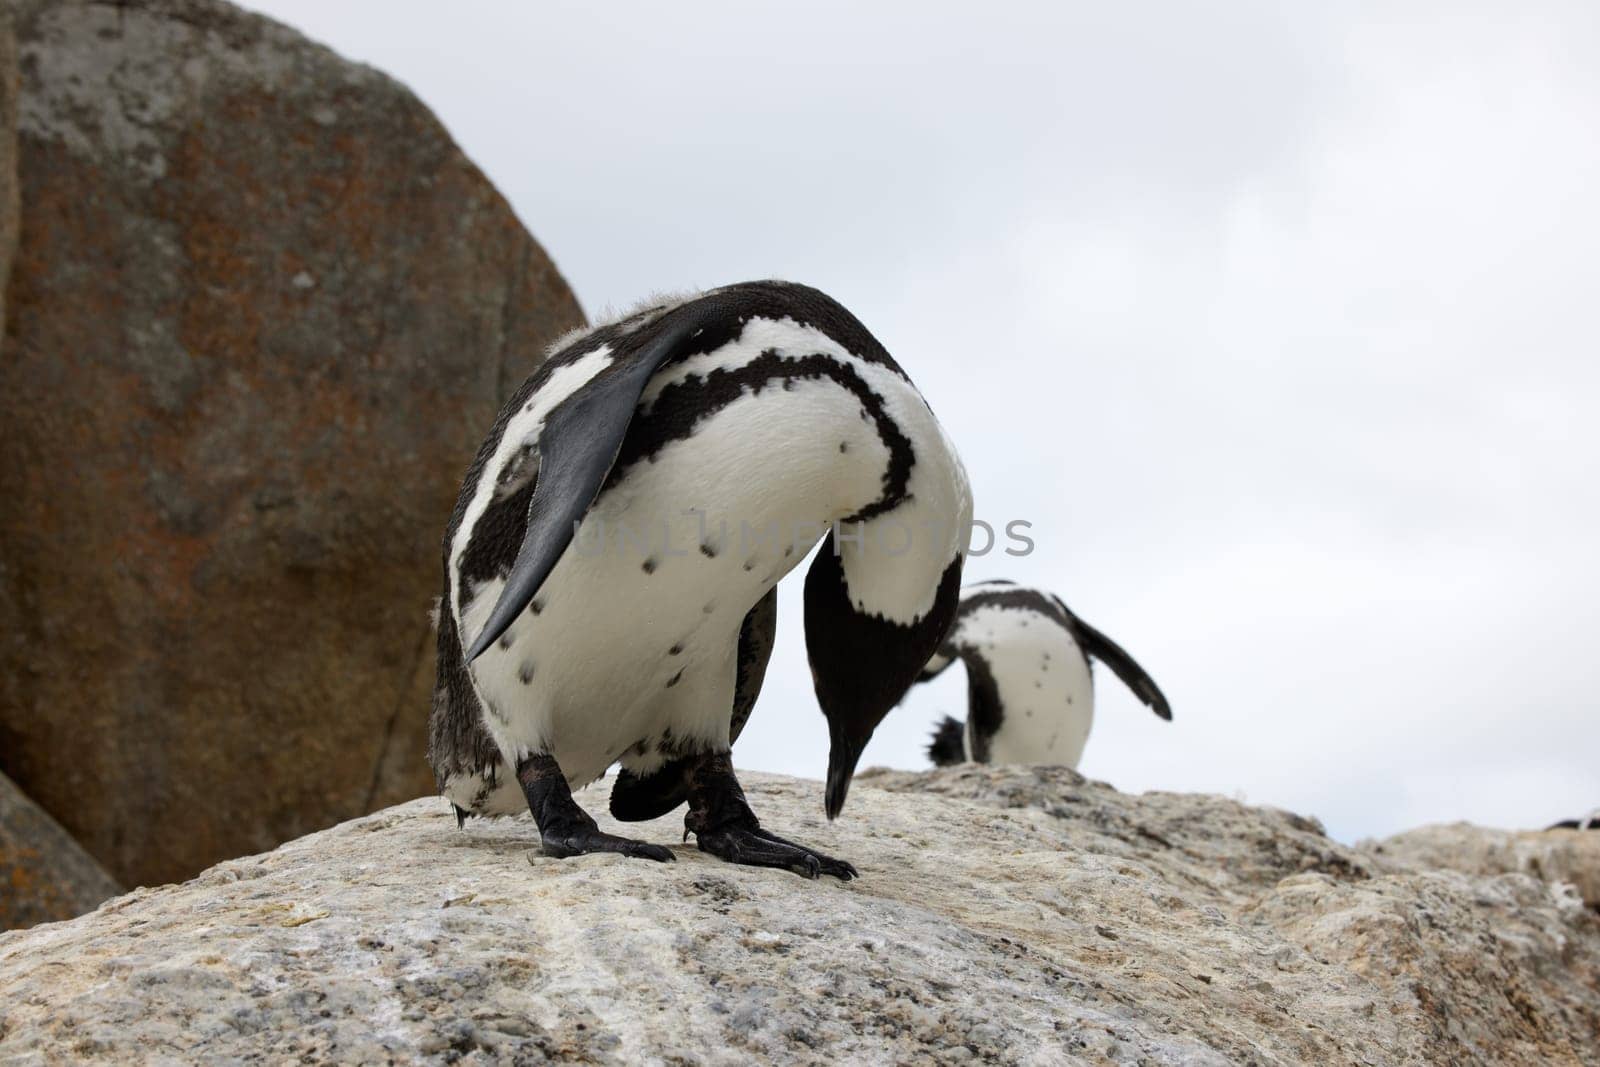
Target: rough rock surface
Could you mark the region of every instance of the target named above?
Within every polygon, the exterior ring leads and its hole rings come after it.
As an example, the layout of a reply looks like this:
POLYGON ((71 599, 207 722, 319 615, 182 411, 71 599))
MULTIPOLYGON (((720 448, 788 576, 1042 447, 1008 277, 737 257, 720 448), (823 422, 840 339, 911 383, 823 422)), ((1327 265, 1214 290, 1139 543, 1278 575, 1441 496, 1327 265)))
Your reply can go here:
MULTIPOLYGON (((19 72, 16 60, 15 38, 11 28, 9 7, 0 3, 0 324, 4 324, 6 302, 5 281, 9 276, 16 245, 19 210, 16 155, 16 109, 19 72)), ((5 351, 3 330, 0 330, 0 357, 5 351)))
POLYGON ((25 928, 43 922, 59 921, 82 914, 123 890, 52 818, 30 801, 6 776, 0 773, 0 930, 25 928))
POLYGON ((1488 829, 1465 823, 1424 826, 1375 842, 1362 842, 1359 847, 1387 866, 1402 870, 1452 869, 1478 875, 1522 872, 1551 883, 1571 883, 1590 906, 1600 910, 1600 832, 1568 830, 1515 831, 1488 829))
MULTIPOLYGON (((771 827, 855 861, 864 877, 849 884, 726 865, 677 842, 677 818, 625 828, 674 847, 679 862, 662 865, 604 855, 557 861, 538 856, 528 819, 473 823, 460 832, 443 800, 418 800, 213 870, 182 886, 137 891, 73 921, 0 936, 0 1060, 179 1061, 530 1062, 545 1058, 607 1063, 889 1062, 1146 1063, 1594 1063, 1600 1050, 1600 919, 1569 890, 1521 874, 1387 873, 1299 817, 1210 797, 1120 794, 1066 770, 964 766, 923 774, 864 774, 840 822, 824 824, 818 783, 747 774, 752 803, 771 827)), ((579 795, 606 829, 604 785, 579 795)))
POLYGON ((555 267, 430 113, 406 89, 267 20, 210 0, 3 0, 14 26, 20 92, 14 102, 21 224, 7 288, 0 412, 0 767, 126 884, 164 882, 433 788, 421 755, 432 672, 428 612, 439 581, 438 545, 462 475, 504 395, 536 364, 545 343, 582 319, 555 267))

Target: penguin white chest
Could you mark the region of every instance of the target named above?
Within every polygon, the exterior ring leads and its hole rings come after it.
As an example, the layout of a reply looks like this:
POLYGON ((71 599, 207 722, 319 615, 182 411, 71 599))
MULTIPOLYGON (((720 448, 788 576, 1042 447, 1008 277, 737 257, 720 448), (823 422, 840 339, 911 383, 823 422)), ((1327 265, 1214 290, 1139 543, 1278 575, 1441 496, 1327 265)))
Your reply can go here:
POLYGON ((1087 657, 1070 630, 1046 613, 1029 608, 998 603, 981 605, 963 615, 950 641, 965 650, 969 674, 977 671, 979 688, 989 688, 998 722, 981 721, 976 713, 969 718, 966 746, 966 758, 983 758, 992 763, 1043 763, 1075 767, 1081 758, 1093 721, 1093 679, 1087 657), (986 738, 973 736, 987 727, 994 729, 986 738))
MULTIPOLYGON (((877 494, 888 452, 854 398, 823 380, 768 387, 710 414, 687 436, 667 443, 629 468, 600 495, 526 612, 469 668, 490 732, 510 760, 538 751, 554 756, 573 785, 587 784, 617 761, 644 774, 678 753, 727 748, 739 631, 747 612, 800 561, 833 520, 877 494)), ((461 614, 463 633, 479 633, 500 593, 501 580, 473 588, 461 614)))
POLYGON ((989 658, 1003 712, 999 728, 989 742, 989 760, 995 763, 1055 764, 1075 768, 1080 761, 1092 727, 1094 695, 1091 667, 1078 645, 1069 636, 1056 630, 1051 640, 1009 641, 994 650, 989 658))

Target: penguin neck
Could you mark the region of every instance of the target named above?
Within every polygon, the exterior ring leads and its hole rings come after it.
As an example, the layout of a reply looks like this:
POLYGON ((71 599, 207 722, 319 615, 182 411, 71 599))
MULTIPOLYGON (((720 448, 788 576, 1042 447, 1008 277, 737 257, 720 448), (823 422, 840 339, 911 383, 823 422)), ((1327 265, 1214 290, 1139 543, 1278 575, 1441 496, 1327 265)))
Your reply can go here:
MULTIPOLYGON (((818 700, 831 729, 826 811, 831 819, 842 806, 855 765, 878 723, 905 693, 941 642, 955 614, 963 559, 959 553, 952 557, 933 581, 925 609, 917 613, 922 591, 911 588, 908 570, 873 592, 889 594, 877 602, 890 607, 891 616, 871 608, 871 598, 853 599, 843 572, 843 554, 836 554, 831 539, 819 549, 806 575, 804 620, 807 650, 818 700), (903 622, 891 615, 910 616, 903 622)), ((863 552, 853 560, 858 568, 866 567, 872 558, 863 552)))
MULTIPOLYGON (((837 521, 820 551, 836 553, 846 598, 854 612, 907 627, 924 620, 933 608, 947 569, 963 557, 970 532, 972 504, 965 473, 954 453, 946 448, 924 448, 908 480, 904 496, 890 506, 871 505, 837 521)), ((944 446, 943 435, 933 423, 934 441, 944 446)))
POLYGON ((945 636, 955 615, 972 507, 967 478, 953 448, 921 398, 908 389, 889 393, 885 402, 895 433, 882 439, 892 455, 901 457, 886 469, 875 501, 836 513, 832 531, 815 555, 805 582, 805 625, 807 648, 818 699, 831 730, 826 809, 831 819, 842 806, 857 759, 883 716, 899 701, 945 636))

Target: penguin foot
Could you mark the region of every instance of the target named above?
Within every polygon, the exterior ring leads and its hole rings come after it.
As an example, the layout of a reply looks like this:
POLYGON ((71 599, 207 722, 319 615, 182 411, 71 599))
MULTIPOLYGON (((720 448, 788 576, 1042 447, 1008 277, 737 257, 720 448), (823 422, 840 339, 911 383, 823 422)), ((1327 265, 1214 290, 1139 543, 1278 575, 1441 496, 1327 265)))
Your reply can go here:
POLYGON ((675 861, 675 856, 668 848, 601 832, 593 819, 573 799, 566 777, 553 757, 542 753, 525 757, 517 766, 517 776, 540 831, 542 850, 545 855, 555 858, 565 858, 588 853, 607 852, 662 862, 675 861))
POLYGON ((824 874, 848 881, 859 875, 851 864, 825 855, 764 830, 749 807, 732 768, 730 755, 725 752, 697 756, 689 773, 689 811, 685 818, 686 833, 694 832, 699 848, 728 862, 745 865, 781 868, 812 879, 824 874))
POLYGON ((553 858, 565 858, 590 853, 607 852, 662 862, 675 861, 674 853, 665 847, 606 833, 594 828, 575 827, 570 830, 548 833, 541 831, 542 853, 553 858))
POLYGON ((847 862, 833 858, 758 828, 742 828, 696 832, 698 847, 728 862, 745 865, 787 869, 806 878, 815 879, 823 873, 847 882, 859 876, 857 870, 847 862))

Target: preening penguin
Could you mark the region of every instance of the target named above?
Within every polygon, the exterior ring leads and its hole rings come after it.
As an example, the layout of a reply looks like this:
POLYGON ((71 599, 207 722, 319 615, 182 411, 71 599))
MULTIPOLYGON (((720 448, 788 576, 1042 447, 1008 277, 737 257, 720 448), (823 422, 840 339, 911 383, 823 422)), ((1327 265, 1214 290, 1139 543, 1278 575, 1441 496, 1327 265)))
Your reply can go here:
POLYGON ((936 766, 971 760, 989 763, 1045 763, 1077 767, 1092 727, 1094 695, 1090 656, 1104 663, 1163 720, 1171 720, 1170 705, 1152 679, 1122 648, 1076 616, 1053 594, 1003 581, 989 581, 963 589, 952 629, 917 680, 926 682, 960 659, 968 675, 969 705, 966 726, 949 716, 937 727, 927 751, 936 766))
POLYGON ((832 529, 805 577, 805 632, 815 688, 831 738, 825 809, 830 819, 841 810, 861 749, 939 645, 955 614, 972 503, 964 469, 925 400, 882 346, 846 309, 815 289, 758 281, 658 303, 561 341, 502 411, 468 472, 446 534, 430 761, 459 817, 532 810, 547 855, 607 851, 668 861, 667 848, 602 833, 570 794, 621 761, 611 809, 619 819, 650 819, 688 801, 685 824, 702 849, 733 862, 852 877, 853 867, 766 832, 746 803, 730 762, 730 746, 759 693, 772 643, 777 583, 832 529))

